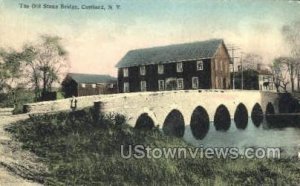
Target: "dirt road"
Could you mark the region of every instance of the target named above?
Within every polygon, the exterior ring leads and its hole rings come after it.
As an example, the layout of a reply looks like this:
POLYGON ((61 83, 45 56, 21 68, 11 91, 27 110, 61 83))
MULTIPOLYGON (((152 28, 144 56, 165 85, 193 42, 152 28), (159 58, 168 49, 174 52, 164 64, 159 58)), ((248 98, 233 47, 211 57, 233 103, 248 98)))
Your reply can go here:
POLYGON ((11 134, 4 130, 6 127, 17 121, 27 119, 29 115, 25 115, 3 116, 0 117, 0 186, 5 185, 11 185, 13 186, 18 185, 22 186, 41 185, 31 180, 36 180, 35 174, 34 173, 38 171, 45 171, 46 167, 42 164, 38 162, 36 156, 30 152, 21 149, 21 144, 13 140, 11 134))

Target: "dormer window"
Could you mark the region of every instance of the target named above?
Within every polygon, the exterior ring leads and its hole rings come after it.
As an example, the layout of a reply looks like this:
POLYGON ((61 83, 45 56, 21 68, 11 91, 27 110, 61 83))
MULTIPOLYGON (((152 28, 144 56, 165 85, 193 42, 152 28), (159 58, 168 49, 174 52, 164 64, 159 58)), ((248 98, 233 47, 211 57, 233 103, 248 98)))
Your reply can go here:
POLYGON ((146 70, 145 66, 141 66, 140 69, 140 75, 146 75, 146 70))
POLYGON ((183 72, 183 66, 182 62, 178 62, 180 63, 177 63, 177 69, 176 67, 177 71, 178 72, 183 72))
POLYGON ((197 61, 197 71, 203 70, 203 61, 201 60, 199 61, 197 61))
POLYGON ((158 67, 158 74, 163 74, 164 72, 164 65, 163 64, 159 64, 158 67))
POLYGON ((128 72, 128 68, 123 68, 123 75, 124 77, 128 77, 129 73, 128 72))

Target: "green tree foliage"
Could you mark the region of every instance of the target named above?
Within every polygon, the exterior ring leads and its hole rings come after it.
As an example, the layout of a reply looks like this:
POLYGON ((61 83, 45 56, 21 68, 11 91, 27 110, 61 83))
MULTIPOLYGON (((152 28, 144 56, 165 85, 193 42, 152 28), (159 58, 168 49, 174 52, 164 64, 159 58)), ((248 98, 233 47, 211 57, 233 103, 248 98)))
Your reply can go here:
POLYGON ((54 83, 59 83, 62 76, 66 74, 69 68, 67 57, 67 52, 64 48, 61 43, 61 38, 54 36, 42 36, 40 41, 35 44, 29 44, 25 45, 23 53, 24 53, 26 64, 26 75, 29 79, 29 84, 33 87, 35 91, 36 99, 40 99, 41 93, 45 93, 50 91, 54 83))
POLYGON ((22 100, 23 99, 22 95, 25 95, 19 92, 24 88, 24 86, 23 82, 24 78, 22 76, 24 61, 24 56, 22 51, 20 52, 15 50, 9 49, 11 50, 0 49, 0 107, 17 107, 18 105, 18 101, 22 100), (22 98, 17 98, 17 96, 21 96, 22 97, 22 98))
POLYGON ((20 78, 21 74, 21 63, 23 60, 23 54, 22 52, 18 52, 14 50, 9 51, 3 50, 5 49, 0 49, 0 92, 6 92, 10 90, 15 86, 17 86, 17 82, 16 81, 20 78))

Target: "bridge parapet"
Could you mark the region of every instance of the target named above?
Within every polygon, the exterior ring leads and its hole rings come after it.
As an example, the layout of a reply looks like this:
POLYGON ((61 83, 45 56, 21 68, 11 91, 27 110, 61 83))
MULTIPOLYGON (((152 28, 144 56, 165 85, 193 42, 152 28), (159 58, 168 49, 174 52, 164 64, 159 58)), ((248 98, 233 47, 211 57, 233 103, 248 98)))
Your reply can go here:
POLYGON ((95 102, 101 102, 102 106, 102 111, 105 113, 111 113, 111 112, 123 114, 128 118, 128 123, 133 126, 135 126, 137 119, 141 114, 146 113, 152 118, 156 125, 162 126, 168 114, 173 110, 178 110, 183 116, 186 125, 189 125, 191 120, 191 116, 196 107, 200 106, 204 108, 208 114, 210 121, 213 121, 217 109, 220 105, 224 105, 228 110, 232 119, 239 103, 245 105, 249 117, 255 104, 259 104, 265 114, 267 105, 269 102, 274 106, 275 112, 278 112, 278 94, 273 92, 267 92, 247 90, 187 90, 189 91, 183 90, 179 91, 148 92, 132 93, 120 94, 116 97, 104 97, 95 102))

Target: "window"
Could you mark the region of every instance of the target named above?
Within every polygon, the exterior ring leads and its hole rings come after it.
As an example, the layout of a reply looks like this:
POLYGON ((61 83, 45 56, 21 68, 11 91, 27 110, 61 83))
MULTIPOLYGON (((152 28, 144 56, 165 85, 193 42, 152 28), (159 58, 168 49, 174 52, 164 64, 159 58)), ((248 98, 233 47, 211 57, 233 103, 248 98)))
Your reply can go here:
POLYGON ((92 88, 96 88, 96 84, 92 84, 92 88))
POLYGON ((123 75, 124 77, 128 77, 129 74, 128 69, 129 68, 124 68, 123 71, 123 75))
POLYGON ((197 68, 198 72, 199 70, 203 70, 203 61, 197 61, 197 68))
POLYGON ((219 61, 220 65, 219 64, 220 68, 220 71, 223 71, 223 61, 219 61))
POLYGON ((165 84, 164 80, 158 80, 158 87, 160 91, 164 90, 165 88, 165 84))
POLYGON ((199 85, 199 81, 198 77, 192 77, 192 88, 194 89, 198 89, 199 85))
POLYGON ((141 66, 140 69, 140 75, 145 75, 146 74, 146 70, 145 66, 141 66))
POLYGON ((216 59, 215 61, 215 69, 217 72, 218 68, 218 63, 216 59))
POLYGON ((129 83, 128 82, 124 82, 124 88, 123 92, 129 92, 129 83))
POLYGON ((110 84, 109 87, 109 88, 113 89, 111 88, 114 88, 114 84, 110 84))
POLYGON ((87 87, 86 86, 86 84, 82 83, 81 86, 83 88, 87 87))
POLYGON ((164 72, 164 65, 160 64, 158 66, 158 74, 163 74, 164 72))
POLYGON ((179 90, 184 89, 184 85, 183 78, 179 78, 178 80, 177 78, 177 89, 179 90))
POLYGON ((146 91, 146 81, 141 81, 140 84, 141 87, 141 91, 146 91))
POLYGON ((180 63, 177 63, 177 72, 183 72, 183 66, 182 62, 178 62, 180 63))

